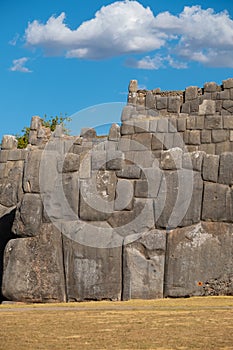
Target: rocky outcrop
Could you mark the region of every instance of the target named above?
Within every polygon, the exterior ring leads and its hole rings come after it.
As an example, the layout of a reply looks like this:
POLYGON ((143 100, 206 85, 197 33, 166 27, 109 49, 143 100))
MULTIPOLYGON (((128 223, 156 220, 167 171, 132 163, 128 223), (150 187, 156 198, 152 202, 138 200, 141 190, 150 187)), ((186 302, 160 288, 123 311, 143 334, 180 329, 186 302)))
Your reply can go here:
POLYGON ((130 82, 129 103, 122 112, 122 126, 112 125, 108 137, 98 138, 94 129, 83 129, 79 137, 64 136, 60 127, 51 135, 42 125, 38 116, 32 119, 29 145, 26 150, 19 150, 14 137, 4 136, 0 153, 0 232, 2 271, 2 292, 5 298, 17 301, 37 302, 99 300, 127 300, 133 298, 145 298, 178 297, 196 295, 233 295, 233 138, 233 116, 227 101, 231 99, 231 78, 220 87, 213 83, 205 84, 204 88, 189 87, 184 92, 138 91, 136 81, 130 82))

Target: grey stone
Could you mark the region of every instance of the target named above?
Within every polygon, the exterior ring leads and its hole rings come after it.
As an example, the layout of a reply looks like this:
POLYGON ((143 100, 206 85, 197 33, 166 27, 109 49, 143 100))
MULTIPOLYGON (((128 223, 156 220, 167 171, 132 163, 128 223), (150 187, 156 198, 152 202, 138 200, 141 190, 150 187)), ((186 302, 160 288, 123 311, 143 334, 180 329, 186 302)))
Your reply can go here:
POLYGON ((214 155, 206 154, 204 157, 203 164, 203 168, 202 173, 203 179, 207 181, 216 182, 218 181, 219 165, 219 157, 218 155, 214 155))
POLYGON ((0 150, 0 163, 6 163, 8 159, 8 157, 9 151, 7 150, 0 150))
POLYGON ((135 107, 132 105, 128 105, 124 107, 122 111, 121 117, 121 121, 123 122, 129 120, 131 117, 134 112, 135 114, 135 107))
POLYGON ((136 134, 132 135, 132 139, 130 145, 130 150, 133 151, 142 151, 151 150, 151 143, 152 135, 149 133, 139 133, 141 134, 136 134))
POLYGON ((200 222, 201 218, 202 199, 203 191, 203 183, 202 179, 201 174, 200 172, 193 171, 191 176, 192 176, 192 189, 191 195, 190 202, 186 207, 183 214, 184 216, 179 226, 189 226, 194 224, 200 222))
POLYGON ((212 139, 211 134, 211 130, 202 130, 201 133, 201 143, 211 143, 212 139))
POLYGON ((168 132, 168 118, 161 118, 163 119, 158 119, 157 126, 157 132, 161 133, 165 133, 168 132))
POLYGON ((215 153, 218 155, 220 155, 225 152, 230 152, 232 151, 231 147, 231 143, 229 141, 225 141, 225 142, 218 143, 216 144, 215 153))
POLYGON ((140 151, 132 151, 126 152, 124 153, 125 157, 126 162, 130 162, 141 168, 147 168, 152 167, 155 159, 154 155, 151 151, 144 149, 140 151))
POLYGON ((190 115, 187 119, 187 129, 195 130, 196 128, 196 116, 194 116, 190 115))
MULTIPOLYGON (((96 241, 98 236, 101 236, 101 228, 93 223, 94 224, 85 225, 83 229, 79 227, 79 223, 72 222, 67 225, 68 235, 64 235, 64 259, 68 301, 101 300, 121 300, 122 272, 122 248, 120 242, 117 247, 111 247, 111 239, 109 242, 109 249, 107 246, 103 248, 91 244, 81 244, 77 235, 84 235, 82 236, 95 235, 96 241), (69 237, 71 233, 72 235, 71 240, 69 237)), ((105 244, 108 237, 105 237, 105 244)))
POLYGON ((38 235, 40 230, 40 226, 42 222, 42 201, 39 194, 26 193, 23 198, 21 205, 16 214, 15 220, 13 226, 13 232, 18 236, 25 237, 29 237, 38 235))
POLYGON ((165 171, 164 174, 159 191, 158 196, 154 201, 154 205, 155 223, 156 227, 165 228, 174 228, 180 225, 189 207, 190 203, 192 199, 193 191, 193 187, 192 185, 194 181, 193 179, 194 175, 192 171, 184 169, 180 170, 174 171, 165 171))
POLYGON ((179 117, 177 120, 177 131, 181 132, 186 130, 186 120, 188 120, 184 117, 179 117))
POLYGON ((118 211, 125 210, 132 210, 133 208, 134 185, 134 182, 129 180, 123 179, 118 179, 116 187, 116 197, 114 203, 114 210, 118 211))
POLYGON ((112 213, 111 217, 108 219, 108 223, 114 228, 114 232, 123 237, 130 236, 128 235, 136 234, 138 237, 145 232, 149 231, 150 229, 154 227, 153 203, 153 199, 143 199, 135 198, 133 210, 131 211, 120 211, 112 213))
POLYGON ((203 144, 199 146, 199 150, 204 152, 208 154, 215 154, 215 144, 211 144, 211 143, 209 144, 203 144))
POLYGON ((9 150, 16 149, 17 147, 18 142, 15 136, 9 135, 4 135, 2 139, 1 148, 3 150, 9 150))
POLYGON ((119 125, 115 123, 116 124, 112 124, 110 129, 109 131, 108 140, 111 141, 118 141, 120 137, 120 127, 119 125))
POLYGON ((196 86, 189 86, 191 87, 187 87, 185 90, 185 101, 193 100, 197 98, 198 94, 198 87, 196 86))
POLYGON ((221 154, 220 158, 219 175, 219 182, 223 184, 232 185, 233 185, 233 152, 227 152, 222 154, 221 154))
POLYGON ((215 101, 209 100, 203 100, 202 104, 199 105, 199 115, 214 115, 216 111, 216 106, 215 101))
MULTIPOLYGON (((64 192, 65 197, 68 203, 69 207, 74 214, 74 216, 78 216, 79 204, 79 178, 78 173, 66 173, 62 175, 62 189, 64 192)), ((64 213, 61 212, 61 216, 63 217, 64 213)))
POLYGON ((136 80, 131 80, 128 87, 128 91, 131 92, 137 92, 138 90, 138 81, 136 80))
POLYGON ((164 134, 162 133, 155 133, 157 134, 152 134, 152 142, 151 144, 152 150, 162 150, 164 146, 164 134))
POLYGON ((151 120, 150 121, 149 130, 152 134, 153 133, 157 132, 157 129, 158 119, 153 119, 151 120))
POLYGON ((182 167, 186 169, 188 169, 196 171, 201 171, 202 169, 203 158, 205 154, 204 152, 200 151, 193 151, 195 152, 187 153, 183 153, 182 163, 182 167))
POLYGON ((123 278, 124 276, 123 285, 123 300, 136 299, 148 299, 163 298, 163 292, 164 270, 165 260, 166 238, 166 231, 152 230, 152 231, 144 233, 141 237, 132 243, 127 244, 127 238, 124 243, 123 264, 123 278))
POLYGON ((131 136, 127 135, 125 135, 121 137, 118 144, 118 150, 125 151, 129 151, 130 147, 131 140, 131 136))
POLYGON ((39 193, 40 191, 40 186, 39 182, 40 176, 39 177, 40 167, 40 163, 42 155, 42 151, 36 150, 28 153, 27 157, 26 157, 24 170, 23 187, 24 191, 27 192, 39 193))
POLYGON ((198 130, 191 130, 189 133, 189 144, 195 145, 199 145, 201 144, 200 137, 200 131, 198 130))
POLYGON ((9 162, 5 164, 4 165, 4 169, 2 170, 3 174, 1 175, 0 186, 0 204, 5 205, 3 206, 9 207, 16 206, 19 202, 22 196, 22 182, 23 168, 23 164, 22 160, 17 162, 9 162))
POLYGON ((222 91, 217 94, 217 99, 224 100, 229 100, 230 98, 230 90, 228 89, 223 91, 222 91))
POLYGON ((181 149, 179 148, 172 148, 172 149, 165 151, 162 152, 161 157, 161 168, 165 170, 170 170, 181 169, 182 167, 182 155, 183 153, 181 149))
POLYGON ((107 161, 106 151, 92 151, 91 156, 91 160, 92 170, 104 170, 106 167, 106 159, 107 161))
POLYGON ((146 94, 145 104, 147 109, 154 109, 156 107, 156 103, 155 96, 151 91, 148 91, 146 94))
POLYGON ((233 101, 231 100, 224 100, 222 106, 222 107, 230 112, 233 112, 233 101))
POLYGON ((230 78, 226 80, 223 80, 222 84, 223 82, 223 87, 224 89, 228 89, 233 88, 233 78, 230 78))
POLYGON ((232 195, 229 186, 214 183, 206 182, 205 181, 204 185, 203 209, 202 210, 202 220, 209 221, 228 222, 232 222, 232 195))
POLYGON ((205 128, 208 129, 222 129, 223 125, 222 120, 222 116, 218 115, 210 116, 207 115, 205 118, 205 128))
POLYGON ((33 116, 31 119, 30 129, 32 130, 36 130, 36 131, 40 129, 42 126, 42 119, 38 116, 33 116))
POLYGON ((110 216, 113 211, 114 205, 115 192, 116 182, 116 176, 114 172, 108 171, 99 171, 97 172, 93 172, 91 178, 80 182, 81 185, 80 190, 80 210, 79 215, 82 220, 91 221, 104 221, 110 216))
POLYGON ((141 174, 141 168, 136 165, 124 164, 126 165, 123 165, 122 169, 116 172, 116 175, 121 178, 132 179, 139 179, 141 174))
POLYGON ((217 84, 214 82, 208 82, 204 84, 204 92, 212 92, 210 93, 215 92, 217 91, 217 84))
POLYGON ((158 110, 167 109, 168 103, 168 101, 167 97, 157 97, 156 104, 156 106, 158 110))
POLYGON ((176 96, 178 97, 169 97, 168 100, 168 112, 174 113, 178 113, 180 112, 180 108, 181 104, 180 97, 176 96))
MULTIPOLYGON (((223 279, 232 276, 232 254, 233 250, 232 241, 232 225, 221 223, 206 223, 197 224, 190 227, 173 230, 168 234, 166 270, 165 284, 165 297, 179 297, 208 295, 208 281, 215 279, 219 282, 223 279)), ((223 290, 218 294, 224 294, 223 290)))
POLYGON ((194 99, 196 100, 190 101, 190 113, 197 113, 199 110, 199 103, 198 99, 194 99))
POLYGON ((80 179, 84 179, 92 177, 91 176, 91 156, 90 152, 79 155, 81 156, 80 157, 80 162, 79 175, 80 179))
POLYGON ((149 129, 150 120, 148 119, 139 119, 134 121, 134 127, 135 133, 148 133, 150 128, 149 129))
POLYGON ((229 140, 229 131, 227 130, 212 130, 212 142, 216 143, 221 142, 225 142, 223 141, 229 140))
POLYGON ((223 116, 223 125, 224 129, 233 129, 233 116, 229 116, 229 115, 227 116, 223 116))
POLYGON ((121 135, 129 135, 134 134, 135 130, 134 128, 134 124, 132 120, 129 120, 131 121, 125 122, 122 124, 120 129, 121 135))
POLYGON ((63 173, 74 172, 78 171, 79 169, 80 163, 80 159, 79 155, 72 153, 67 153, 65 156, 64 160, 60 163, 61 169, 60 169, 63 173))
POLYGON ((3 294, 6 298, 13 301, 30 302, 62 302, 66 301, 64 274, 63 263, 62 242, 60 232, 51 224, 43 224, 40 229, 40 234, 36 237, 15 239, 9 241, 5 250, 4 261, 4 267, 3 282, 2 286, 3 294))
POLYGON ((112 150, 114 151, 107 151, 106 158, 106 169, 109 170, 120 170, 122 169, 123 161, 123 153, 120 151, 116 151, 112 150))
POLYGON ((94 138, 96 137, 96 133, 95 129, 91 128, 82 128, 80 134, 80 136, 84 138, 89 140, 94 138))
POLYGON ((181 106, 181 112, 186 114, 190 114, 190 102, 184 102, 181 106))

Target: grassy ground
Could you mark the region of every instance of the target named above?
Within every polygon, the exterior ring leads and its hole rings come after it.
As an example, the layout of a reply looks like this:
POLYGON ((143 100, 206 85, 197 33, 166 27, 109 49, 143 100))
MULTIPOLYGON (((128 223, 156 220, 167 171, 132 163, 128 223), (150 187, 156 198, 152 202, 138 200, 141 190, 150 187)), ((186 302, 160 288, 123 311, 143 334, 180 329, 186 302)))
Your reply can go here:
POLYGON ((233 349, 233 297, 207 297, 203 298, 177 299, 168 299, 148 301, 110 302, 92 302, 84 303, 29 305, 21 304, 0 306, 0 350, 32 350, 41 349, 46 350, 51 349, 62 350, 81 349, 85 350, 106 349, 188 349, 217 349, 233 349))

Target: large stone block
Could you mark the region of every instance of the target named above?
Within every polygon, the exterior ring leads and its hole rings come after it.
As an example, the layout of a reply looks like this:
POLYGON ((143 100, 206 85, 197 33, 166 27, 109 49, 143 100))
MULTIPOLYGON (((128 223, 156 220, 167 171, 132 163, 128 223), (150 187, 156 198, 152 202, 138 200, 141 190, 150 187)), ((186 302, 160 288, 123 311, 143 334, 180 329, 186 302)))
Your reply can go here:
POLYGON ((165 297, 179 297, 215 294, 216 295, 233 295, 233 285, 228 283, 232 277, 233 265, 232 255, 233 253, 233 228, 231 224, 219 223, 206 223, 197 224, 190 227, 178 229, 170 231, 168 235, 167 250, 165 286, 165 297), (212 280, 215 280, 215 289, 210 286, 212 280))
POLYGON ((126 209, 124 210, 132 210, 133 206, 134 186, 134 182, 129 180, 123 179, 118 179, 116 187, 116 197, 114 203, 114 210, 119 211, 126 209))
POLYGON ((214 115, 216 111, 216 106, 215 101, 211 100, 203 100, 202 104, 199 105, 199 115, 214 115))
POLYGON ((233 185, 233 152, 227 152, 222 154, 221 154, 220 158, 219 177, 219 182, 223 184, 232 185, 233 185))
POLYGON ((9 150, 16 149, 17 147, 18 142, 17 141, 16 137, 11 135, 4 135, 2 139, 1 148, 3 150, 9 150))
POLYGON ((123 164, 122 169, 116 172, 117 177, 129 179, 139 179, 141 175, 141 170, 139 166, 135 165, 127 164, 123 164))
POLYGON ((113 211, 114 205, 115 192, 116 182, 116 176, 114 172, 108 171, 100 171, 92 173, 92 178, 80 181, 81 186, 80 189, 80 204, 79 215, 82 220, 93 221, 104 221, 110 216, 113 211))
POLYGON ((165 151, 164 150, 161 154, 161 168, 165 170, 170 170, 181 169, 182 167, 182 155, 183 153, 181 149, 179 148, 172 148, 172 149, 165 151))
POLYGON ((65 227, 63 239, 64 245, 64 260, 68 301, 99 300, 121 300, 122 286, 122 239, 114 243, 114 237, 111 238, 106 232, 110 229, 108 225, 101 226, 99 222, 81 226, 79 222, 69 222, 65 227), (103 228, 107 231, 102 232, 103 228))
MULTIPOLYGON (((155 225, 160 228, 174 228, 180 225, 190 205, 192 199, 193 193, 194 174, 191 170, 181 169, 183 170, 171 171, 165 171, 164 174, 159 191, 158 196, 154 201, 155 225)), ((199 199, 199 193, 198 196, 199 199)))
POLYGON ((214 155, 206 154, 204 157, 203 164, 202 175, 204 180, 212 182, 216 182, 218 181, 219 165, 219 157, 218 155, 214 155))
POLYGON ((37 151, 33 151, 29 152, 25 161, 23 184, 23 186, 24 192, 28 192, 39 193, 40 191, 40 175, 39 177, 40 171, 40 163, 42 155, 42 151, 36 150, 37 151))
POLYGON ((136 234, 138 237, 145 232, 149 231, 150 229, 154 227, 153 201, 152 199, 144 199, 135 198, 133 210, 129 211, 125 210, 116 212, 113 213, 108 220, 108 223, 114 228, 114 232, 119 235, 123 237, 130 235, 136 234))
POLYGON ((63 259, 61 233, 51 224, 43 224, 40 229, 40 236, 29 238, 22 238, 10 240, 5 248, 3 281, 2 287, 3 295, 10 300, 24 302, 62 302, 66 301, 63 259))
POLYGON ((226 80, 223 80, 222 84, 223 82, 223 87, 224 89, 228 89, 233 88, 233 78, 230 78, 226 80))
POLYGON ((202 220, 209 221, 232 222, 233 216, 232 207, 233 209, 233 196, 232 191, 228 186, 220 184, 205 182, 204 185, 203 207, 202 210, 202 220))
POLYGON ((190 86, 186 88, 185 91, 185 101, 188 101, 196 99, 198 95, 198 87, 196 86, 190 86))
POLYGON ((23 164, 22 160, 17 162, 9 162, 5 164, 4 165, 3 163, 4 167, 1 171, 2 172, 0 181, 0 204, 5 205, 3 206, 9 207, 16 206, 19 202, 22 196, 22 184, 23 168, 23 164))
POLYGON ((42 212, 43 208, 42 201, 39 194, 34 194, 28 193, 25 194, 19 207, 16 213, 15 220, 13 226, 13 231, 17 236, 26 237, 37 236, 40 230, 40 226, 42 222, 42 212))
POLYGON ((183 227, 184 226, 189 226, 194 224, 200 222, 201 218, 202 199, 203 193, 203 181, 200 172, 193 171, 190 175, 193 179, 192 180, 192 190, 190 187, 191 195, 191 196, 189 204, 188 203, 185 209, 184 207, 184 212, 183 214, 184 216, 179 226, 183 227))
POLYGON ((218 115, 206 115, 205 118, 205 128, 208 129, 222 129, 223 125, 222 120, 222 116, 218 115))
POLYGON ((169 97, 168 100, 168 112, 175 113, 179 113, 180 111, 181 101, 179 96, 175 96, 177 97, 169 97))
POLYGON ((138 239, 132 243, 127 244, 127 238, 124 242, 123 257, 123 300, 136 299, 150 299, 163 298, 164 276, 165 253, 166 247, 166 231, 152 230, 144 234, 138 239))

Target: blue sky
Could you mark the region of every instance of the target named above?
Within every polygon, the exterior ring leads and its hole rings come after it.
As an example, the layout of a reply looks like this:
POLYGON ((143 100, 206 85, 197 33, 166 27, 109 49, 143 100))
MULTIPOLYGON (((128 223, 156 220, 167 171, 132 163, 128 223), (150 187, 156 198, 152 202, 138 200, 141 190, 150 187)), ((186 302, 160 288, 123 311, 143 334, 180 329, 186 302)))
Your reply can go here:
MULTIPOLYGON (((30 124, 31 115, 57 115, 61 113, 78 116, 85 121, 86 113, 81 115, 79 111, 96 105, 117 102, 126 103, 128 82, 132 79, 137 79, 141 88, 182 89, 191 85, 203 86, 206 81, 215 81, 219 84, 223 80, 233 76, 233 2, 229 0, 213 1, 177 1, 165 0, 161 1, 151 0, 129 1, 73 0, 0 0, 1 34, 0 74, 1 80, 0 100, 1 104, 0 112, 1 120, 0 138, 4 134, 14 134, 20 132, 23 127, 30 124)), ((107 120, 101 117, 102 109, 95 108, 91 110, 97 110, 97 115, 93 114, 93 126, 107 120)))

